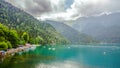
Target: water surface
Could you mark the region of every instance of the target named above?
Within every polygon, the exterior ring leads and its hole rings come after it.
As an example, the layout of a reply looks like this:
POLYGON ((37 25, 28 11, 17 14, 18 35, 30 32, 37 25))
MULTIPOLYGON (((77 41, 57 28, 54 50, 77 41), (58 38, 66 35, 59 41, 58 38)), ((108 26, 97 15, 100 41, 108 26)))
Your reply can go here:
POLYGON ((120 44, 103 44, 105 45, 101 44, 103 45, 64 45, 48 46, 42 46, 36 47, 36 49, 18 53, 11 57, 9 57, 6 59, 4 59, 4 61, 0 63, 0 68, 120 68, 120 44))

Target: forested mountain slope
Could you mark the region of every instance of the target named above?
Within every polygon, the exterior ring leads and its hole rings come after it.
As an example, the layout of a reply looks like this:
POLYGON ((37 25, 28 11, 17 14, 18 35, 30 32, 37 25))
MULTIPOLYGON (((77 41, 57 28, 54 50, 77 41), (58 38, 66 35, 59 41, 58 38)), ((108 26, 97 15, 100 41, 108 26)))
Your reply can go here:
POLYGON ((28 32, 30 34, 30 38, 33 39, 34 39, 39 36, 43 38, 44 39, 44 43, 48 44, 51 43, 65 43, 68 41, 63 37, 56 31, 54 27, 53 27, 49 24, 43 21, 39 21, 29 14, 24 11, 19 9, 20 8, 15 7, 12 5, 8 3, 3 0, 0 0, 0 22, 5 25, 6 25, 11 29, 16 29, 20 36, 21 34, 22 36, 22 32, 28 32))

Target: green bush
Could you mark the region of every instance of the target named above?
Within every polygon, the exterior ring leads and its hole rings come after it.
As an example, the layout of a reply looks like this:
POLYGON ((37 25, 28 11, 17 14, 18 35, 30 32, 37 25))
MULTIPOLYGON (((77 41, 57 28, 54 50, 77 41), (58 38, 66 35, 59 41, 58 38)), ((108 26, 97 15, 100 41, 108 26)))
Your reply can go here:
POLYGON ((24 32, 22 36, 22 39, 26 40, 24 41, 27 42, 29 41, 29 34, 25 32, 24 32))
POLYGON ((7 43, 3 42, 0 42, 0 50, 6 50, 8 47, 7 43))
POLYGON ((25 41, 24 40, 20 40, 19 43, 20 45, 24 45, 25 43, 25 41))
POLYGON ((35 38, 35 44, 42 44, 44 40, 43 39, 43 38, 39 36, 35 38))
POLYGON ((29 43, 34 44, 35 44, 35 39, 31 38, 30 37, 29 43))
POLYGON ((12 43, 12 47, 15 47, 13 48, 18 47, 18 44, 19 40, 18 42, 19 38, 18 35, 16 31, 17 30, 10 30, 8 35, 7 36, 7 40, 10 41, 11 45, 12 43))
POLYGON ((6 42, 8 46, 8 49, 11 49, 12 47, 11 43, 8 41, 6 42))
POLYGON ((15 30, 10 29, 6 26, 2 24, 0 24, 0 42, 6 42, 8 46, 8 48, 15 47, 19 46, 18 45, 18 43, 19 37, 17 31, 15 30), (9 42, 8 43, 8 41, 9 41, 9 42))
POLYGON ((5 40, 5 38, 4 37, 0 37, 0 42, 6 41, 5 40))

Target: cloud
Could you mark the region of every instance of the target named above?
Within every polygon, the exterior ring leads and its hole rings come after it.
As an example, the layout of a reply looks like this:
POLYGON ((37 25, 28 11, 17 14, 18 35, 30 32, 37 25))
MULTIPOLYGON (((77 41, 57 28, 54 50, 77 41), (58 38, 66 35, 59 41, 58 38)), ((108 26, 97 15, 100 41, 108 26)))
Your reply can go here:
POLYGON ((119 5, 120 1, 120 0, 74 0, 74 1, 70 8, 66 9, 65 12, 56 13, 52 14, 47 14, 40 17, 40 19, 44 19, 42 20, 46 19, 59 20, 67 20, 67 21, 71 20, 75 20, 80 17, 95 16, 102 15, 100 14, 106 13, 104 14, 108 13, 107 14, 109 13, 116 12, 120 11, 120 3, 119 5))
POLYGON ((76 14, 80 16, 90 16, 99 14, 105 12, 112 12, 119 11, 120 10, 120 6, 119 8, 120 4, 119 6, 120 0, 75 0, 73 4, 72 6, 71 4, 71 9, 69 10, 74 11, 72 10, 76 11, 75 15, 76 14))
POLYGON ((64 4, 65 6, 64 2, 65 4, 64 0, 5 0, 8 2, 12 4, 17 7, 22 9, 29 13, 35 17, 37 17, 45 13, 54 13, 64 11, 64 4))
POLYGON ((35 17, 42 20, 50 19, 51 20, 55 20, 64 21, 75 20, 80 17, 95 16, 101 15, 101 14, 105 13, 109 13, 116 12, 120 11, 120 0, 73 0, 73 3, 69 6, 71 7, 66 8, 65 6, 67 5, 68 7, 68 4, 66 4, 66 1, 70 2, 68 1, 70 0, 7 0, 7 1, 20 8, 26 11, 31 14, 35 17))

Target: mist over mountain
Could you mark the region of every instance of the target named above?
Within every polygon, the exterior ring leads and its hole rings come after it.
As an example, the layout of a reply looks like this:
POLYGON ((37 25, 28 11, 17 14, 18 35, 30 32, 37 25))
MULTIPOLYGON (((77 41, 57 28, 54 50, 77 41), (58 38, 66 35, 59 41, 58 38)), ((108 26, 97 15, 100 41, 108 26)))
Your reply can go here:
POLYGON ((110 14, 109 15, 105 14, 101 16, 95 17, 86 17, 80 18, 75 21, 74 22, 73 26, 72 27, 76 29, 77 30, 78 30, 83 33, 87 34, 93 37, 102 42, 115 43, 119 43, 120 41, 120 13, 118 12, 110 14))
POLYGON ((61 34, 66 38, 71 41, 71 44, 86 44, 84 43, 88 44, 86 43, 92 43, 96 42, 95 39, 94 41, 92 37, 87 35, 83 33, 81 33, 73 28, 61 22, 59 22, 47 20, 46 22, 50 24, 61 34))

